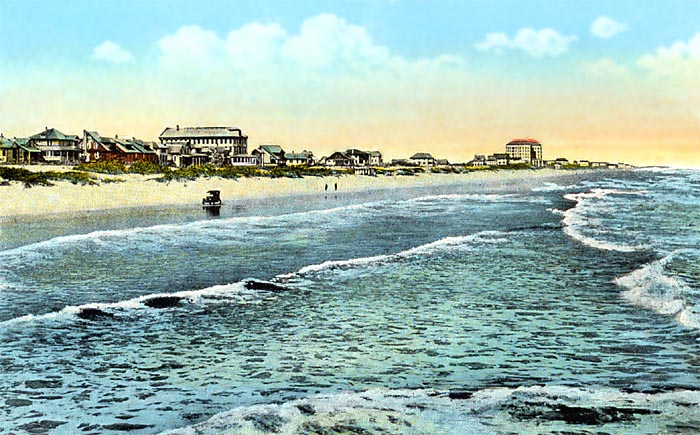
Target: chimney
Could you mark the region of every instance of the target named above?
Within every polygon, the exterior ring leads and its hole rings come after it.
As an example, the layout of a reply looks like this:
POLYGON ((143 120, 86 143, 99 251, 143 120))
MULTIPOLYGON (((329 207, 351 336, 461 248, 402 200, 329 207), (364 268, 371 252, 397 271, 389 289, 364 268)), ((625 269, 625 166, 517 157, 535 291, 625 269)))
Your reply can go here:
POLYGON ((179 125, 180 124, 176 125, 176 129, 178 132, 180 128, 179 125))

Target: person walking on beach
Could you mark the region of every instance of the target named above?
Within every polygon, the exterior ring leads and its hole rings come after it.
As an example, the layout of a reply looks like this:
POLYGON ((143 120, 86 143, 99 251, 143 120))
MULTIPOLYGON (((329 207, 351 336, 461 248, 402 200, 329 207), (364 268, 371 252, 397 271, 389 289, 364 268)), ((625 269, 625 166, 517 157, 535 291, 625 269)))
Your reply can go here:
POLYGON ((335 191, 339 190, 338 189, 337 181, 334 186, 335 191))
POLYGON ((325 190, 327 193, 328 188, 328 184, 325 184, 325 190))

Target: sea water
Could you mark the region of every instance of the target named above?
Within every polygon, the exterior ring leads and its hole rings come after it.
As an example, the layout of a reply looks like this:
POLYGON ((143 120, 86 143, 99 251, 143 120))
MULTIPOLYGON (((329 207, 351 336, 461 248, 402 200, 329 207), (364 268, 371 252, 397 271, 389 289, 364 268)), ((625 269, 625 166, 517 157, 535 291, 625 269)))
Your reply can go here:
POLYGON ((658 169, 627 171, 596 171, 535 184, 463 185, 346 194, 342 192, 248 203, 229 202, 218 219, 206 219, 196 207, 123 211, 6 221, 0 227, 0 434, 72 434, 227 434, 688 434, 700 432, 700 220, 700 171, 658 169))

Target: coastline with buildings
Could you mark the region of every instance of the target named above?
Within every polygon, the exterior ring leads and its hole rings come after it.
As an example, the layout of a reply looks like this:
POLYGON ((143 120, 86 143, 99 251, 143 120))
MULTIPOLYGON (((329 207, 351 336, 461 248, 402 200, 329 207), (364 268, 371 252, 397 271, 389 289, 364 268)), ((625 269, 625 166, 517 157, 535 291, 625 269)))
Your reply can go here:
POLYGON ((333 152, 327 156, 316 157, 313 151, 305 149, 299 152, 281 144, 260 144, 252 150, 248 143, 248 136, 238 127, 230 126, 166 127, 160 134, 157 142, 133 138, 106 137, 95 131, 83 130, 82 135, 65 134, 57 129, 47 127, 42 131, 28 137, 9 137, 0 131, 0 164, 31 165, 71 165, 109 161, 131 163, 139 161, 155 163, 165 167, 179 168, 204 165, 261 167, 296 166, 360 169, 358 173, 364 175, 375 175, 365 168, 391 167, 419 167, 426 168, 451 166, 473 168, 488 167, 531 168, 552 167, 559 169, 575 166, 585 168, 632 168, 630 164, 585 160, 570 160, 564 157, 544 159, 543 146, 538 140, 531 138, 514 139, 505 144, 504 152, 496 152, 489 155, 479 154, 466 163, 452 163, 446 158, 437 158, 427 151, 415 153, 409 157, 393 159, 386 163, 381 151, 350 148, 333 152))
POLYGON ((116 136, 107 138, 96 131, 83 130, 82 135, 67 134, 55 128, 48 128, 26 138, 9 138, 0 133, 0 200, 4 205, 0 216, 21 215, 142 206, 196 204, 207 190, 221 190, 226 199, 239 199, 253 196, 288 195, 318 192, 330 183, 325 177, 344 177, 341 184, 343 191, 405 187, 487 179, 509 179, 531 176, 527 173, 539 173, 538 177, 552 177, 555 173, 547 170, 600 169, 628 169, 631 165, 583 160, 571 162, 564 158, 544 160, 542 143, 532 138, 510 140, 501 152, 476 156, 467 163, 454 163, 426 152, 415 153, 405 158, 386 161, 380 149, 347 148, 318 158, 311 149, 293 150, 279 144, 260 144, 252 150, 248 143, 248 137, 241 128, 229 126, 207 127, 183 127, 177 125, 163 129, 156 142, 116 136), (44 186, 59 184, 46 191, 44 186))

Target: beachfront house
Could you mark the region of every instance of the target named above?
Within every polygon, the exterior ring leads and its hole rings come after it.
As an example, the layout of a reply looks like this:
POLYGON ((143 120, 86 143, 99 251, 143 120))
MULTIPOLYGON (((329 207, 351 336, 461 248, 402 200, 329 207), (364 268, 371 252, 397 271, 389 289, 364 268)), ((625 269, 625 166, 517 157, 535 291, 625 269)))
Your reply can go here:
POLYGON ((328 156, 321 159, 320 163, 325 166, 338 167, 350 167, 354 166, 354 159, 343 152, 337 151, 328 156))
POLYGON ((141 141, 134 138, 130 139, 121 139, 116 136, 112 138, 101 136, 98 132, 83 130, 82 148, 85 156, 85 162, 91 162, 109 160, 115 160, 128 163, 138 161, 158 162, 159 158, 156 152, 151 149, 146 142, 141 141))
POLYGON ((513 164, 518 160, 529 165, 537 167, 543 166, 542 153, 542 145, 536 139, 528 138, 522 138, 518 139, 514 139, 506 144, 506 153, 513 164))
POLYGON ((315 162, 313 152, 305 150, 300 153, 292 152, 288 152, 284 154, 284 158, 286 165, 291 166, 312 166, 315 162))
POLYGON ((16 163, 19 153, 19 146, 12 140, 4 137, 4 135, 0 134, 0 163, 16 163))
POLYGON ((419 166, 427 167, 435 165, 435 158, 431 154, 427 153, 417 153, 409 158, 409 162, 419 166))
POLYGON ((258 164, 264 167, 271 166, 280 166, 285 164, 285 153, 281 146, 277 145, 268 144, 266 145, 261 145, 250 153, 258 159, 258 164))
POLYGON ((27 144, 29 148, 38 149, 41 153, 41 160, 47 163, 64 164, 73 164, 78 163, 81 159, 82 151, 80 145, 80 138, 76 135, 67 135, 54 128, 50 128, 46 127, 44 131, 29 137, 27 144))
POLYGON ((475 155, 473 160, 469 161, 467 164, 467 166, 481 167, 486 166, 486 156, 484 155, 475 155))
POLYGON ((369 165, 372 166, 381 166, 383 163, 383 158, 381 152, 374 150, 376 151, 369 151, 369 165))
POLYGON ((489 155, 486 159, 486 165, 491 167, 500 166, 506 166, 511 163, 510 156, 506 153, 496 153, 489 155))
POLYGON ((248 138, 239 127, 182 127, 178 125, 174 128, 168 127, 160 134, 159 139, 162 145, 167 146, 166 158, 162 159, 165 163, 174 165, 178 167, 210 163, 217 165, 232 164, 235 156, 237 162, 244 161, 248 163, 257 162, 255 158, 247 154, 247 142, 248 138))

